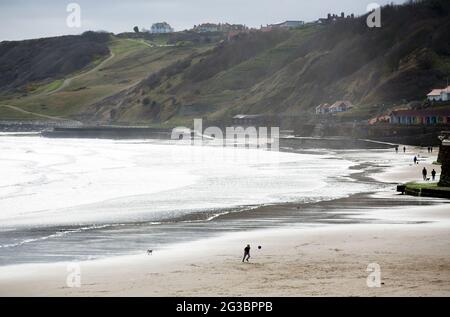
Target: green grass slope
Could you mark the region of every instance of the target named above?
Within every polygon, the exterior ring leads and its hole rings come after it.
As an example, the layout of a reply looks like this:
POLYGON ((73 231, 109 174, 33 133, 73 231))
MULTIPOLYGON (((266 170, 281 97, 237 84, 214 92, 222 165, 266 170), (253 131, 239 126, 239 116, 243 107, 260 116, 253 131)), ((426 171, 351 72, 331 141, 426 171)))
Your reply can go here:
POLYGON ((33 91, 37 83, 48 82, 61 78, 74 72, 79 71, 86 67, 94 61, 108 55, 108 43, 110 39, 110 35, 105 33, 86 32, 79 36, 67 36, 21 41, 5 41, 0 43, 0 93, 9 93, 13 92, 22 93, 33 91))
POLYGON ((215 49, 199 54, 193 54, 173 65, 154 73, 134 88, 110 97, 98 104, 99 112, 91 114, 97 119, 109 118, 114 121, 125 121, 172 125, 190 121, 194 117, 206 117, 213 121, 223 121, 238 113, 304 114, 313 112, 314 107, 320 103, 346 99, 352 101, 357 107, 348 117, 365 119, 388 106, 411 100, 423 100, 431 88, 444 86, 447 78, 450 74, 450 2, 442 0, 429 0, 400 6, 387 6, 382 9, 382 27, 374 29, 367 28, 366 16, 325 26, 311 26, 284 32, 264 32, 254 31, 218 45, 215 49))
MULTIPOLYGON (((36 83, 33 91, 26 94, 14 94, 0 98, 0 105, 12 105, 32 113, 89 121, 91 113, 96 111, 92 105, 116 93, 130 88, 139 83, 149 75, 195 52, 206 50, 211 46, 201 45, 194 47, 160 46, 152 46, 141 40, 114 37, 108 44, 110 55, 94 61, 85 69, 69 74, 63 78, 42 84, 36 83)), ((18 117, 9 110, 0 111, 0 119, 14 119, 18 117)))
MULTIPOLYGON (((0 98, 0 104, 12 105, 29 112, 99 123, 126 123, 169 126, 191 123, 192 118, 205 117, 214 122, 227 122, 236 113, 292 114, 302 116, 312 114, 319 103, 349 100, 355 104, 355 109, 344 116, 346 120, 366 119, 394 105, 415 100, 423 100, 431 88, 444 87, 450 72, 450 2, 445 0, 426 0, 398 6, 391 5, 382 8, 382 28, 367 28, 365 16, 328 25, 309 25, 295 30, 266 32, 256 31, 241 34, 228 41, 218 36, 193 34, 182 32, 161 38, 138 34, 123 34, 112 37, 108 45, 110 55, 95 59, 87 67, 43 84, 35 83, 31 93, 0 98)), ((9 117, 0 113, 0 119, 9 117)))

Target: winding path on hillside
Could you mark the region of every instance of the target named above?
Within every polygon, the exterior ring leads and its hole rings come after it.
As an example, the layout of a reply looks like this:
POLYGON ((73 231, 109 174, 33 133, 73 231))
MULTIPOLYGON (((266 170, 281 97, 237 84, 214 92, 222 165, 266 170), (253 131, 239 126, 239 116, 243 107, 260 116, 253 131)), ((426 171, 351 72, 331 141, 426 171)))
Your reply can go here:
MULTIPOLYGON (((99 69, 109 61, 115 57, 115 53, 111 52, 109 57, 102 62, 94 68, 88 71, 64 80, 63 84, 58 88, 50 92, 46 92, 38 94, 37 96, 47 95, 51 95, 60 91, 69 85, 73 80, 89 74, 99 69)), ((64 118, 53 116, 43 114, 35 112, 25 110, 19 107, 5 104, 0 104, 0 107, 8 108, 15 111, 26 114, 46 119, 54 120, 59 121, 63 121, 81 123, 81 122, 64 118)))
MULTIPOLYGON (((116 56, 112 50, 110 50, 110 56, 95 67, 87 71, 66 79, 64 81, 61 85, 61 86, 49 92, 44 92, 37 95, 37 96, 48 95, 46 96, 51 95, 57 93, 61 91, 70 85, 72 81, 88 75, 100 69, 106 64, 110 61, 116 57, 114 56, 116 56)), ((148 41, 143 40, 139 40, 129 39, 130 41, 134 41, 151 48, 157 47, 161 47, 172 46, 174 45, 156 45, 146 42, 148 41)), ((134 86, 136 84, 134 84, 130 86, 134 86)))
POLYGON ((158 46, 150 43, 149 43, 145 40, 132 40, 138 42, 139 42, 139 43, 149 47, 152 48, 156 47, 158 46))
POLYGON ((40 94, 43 95, 51 95, 56 93, 64 89, 68 86, 69 86, 72 81, 79 78, 90 74, 98 70, 115 57, 115 56, 114 52, 110 51, 110 56, 95 67, 87 71, 69 78, 65 79, 62 85, 56 89, 52 91, 40 94))
MULTIPOLYGON (((109 62, 116 57, 115 53, 110 49, 110 55, 104 60, 99 64, 93 68, 87 71, 65 79, 61 85, 57 88, 51 91, 43 92, 33 96, 35 97, 52 95, 61 91, 66 88, 75 80, 91 74, 97 71, 103 67, 109 62)), ((22 113, 49 120, 64 122, 68 122, 81 123, 81 122, 74 120, 69 119, 55 116, 47 115, 35 112, 25 110, 20 107, 6 104, 0 104, 0 107, 8 108, 15 111, 22 113)), ((145 41, 134 40, 140 44, 152 48, 158 45, 153 45, 145 41)), ((140 79, 136 82, 131 84, 125 88, 125 90, 130 89, 140 83, 140 79)))
POLYGON ((7 108, 26 114, 31 115, 42 118, 58 121, 75 122, 80 123, 80 122, 73 120, 62 118, 61 117, 51 116, 34 112, 28 111, 16 106, 0 104, 0 107, 3 107, 7 108))
POLYGON ((147 46, 151 48, 160 47, 174 47, 177 45, 173 44, 160 44, 150 43, 146 40, 142 39, 138 40, 139 39, 129 39, 127 40, 137 42, 139 43, 147 46))

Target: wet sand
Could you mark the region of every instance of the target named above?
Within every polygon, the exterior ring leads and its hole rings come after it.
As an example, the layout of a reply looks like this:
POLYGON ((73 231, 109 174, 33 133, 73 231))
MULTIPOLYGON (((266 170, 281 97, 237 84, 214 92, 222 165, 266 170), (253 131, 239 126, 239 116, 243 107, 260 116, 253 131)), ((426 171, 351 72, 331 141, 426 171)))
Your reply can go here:
POLYGON ((384 215, 395 212, 397 221, 412 223, 406 224, 353 224, 314 228, 291 228, 257 231, 230 235, 174 246, 170 249, 149 255, 119 258, 112 260, 81 263, 81 288, 68 288, 66 282, 68 274, 66 265, 18 266, 7 273, 0 269, 0 295, 5 296, 17 295, 22 296, 450 296, 450 238, 448 206, 435 206, 424 208, 385 210, 384 215), (369 273, 366 269, 370 263, 377 263, 381 270, 381 287, 369 288, 366 282, 369 273), (246 243, 253 245, 251 263, 241 263, 242 247, 246 243), (263 249, 257 250, 256 245, 261 245, 263 249))

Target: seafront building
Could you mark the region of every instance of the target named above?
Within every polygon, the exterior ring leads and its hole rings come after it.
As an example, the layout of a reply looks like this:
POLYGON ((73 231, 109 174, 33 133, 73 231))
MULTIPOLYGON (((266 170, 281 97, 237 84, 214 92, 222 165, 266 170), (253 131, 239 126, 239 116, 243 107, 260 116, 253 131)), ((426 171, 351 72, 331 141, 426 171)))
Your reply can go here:
POLYGON ((349 101, 337 101, 332 105, 330 106, 329 111, 331 113, 339 113, 348 111, 352 109, 353 107, 352 103, 349 101))
POLYGON ((321 104, 315 108, 315 110, 316 114, 321 115, 327 114, 340 113, 345 112, 350 110, 354 107, 352 103, 349 101, 343 100, 345 101, 338 101, 331 105, 327 103, 321 104))
POLYGON ((450 99, 450 86, 447 87, 443 89, 433 89, 427 96, 428 101, 435 102, 449 101, 450 99))
POLYGON ((393 124, 412 125, 416 124, 417 125, 450 124, 450 109, 420 109, 418 110, 400 110, 392 111, 390 115, 390 123, 393 124))
POLYGON ((323 103, 316 107, 315 110, 316 114, 321 115, 328 114, 329 112, 330 105, 327 103, 323 103))

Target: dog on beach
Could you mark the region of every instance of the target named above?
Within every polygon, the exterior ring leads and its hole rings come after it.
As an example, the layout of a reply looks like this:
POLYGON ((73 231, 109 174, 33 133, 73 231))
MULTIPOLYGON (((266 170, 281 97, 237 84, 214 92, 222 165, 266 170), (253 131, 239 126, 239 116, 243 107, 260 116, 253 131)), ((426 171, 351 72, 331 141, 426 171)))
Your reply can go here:
POLYGON ((153 254, 153 250, 149 249, 147 251, 147 255, 152 255, 153 254))

